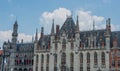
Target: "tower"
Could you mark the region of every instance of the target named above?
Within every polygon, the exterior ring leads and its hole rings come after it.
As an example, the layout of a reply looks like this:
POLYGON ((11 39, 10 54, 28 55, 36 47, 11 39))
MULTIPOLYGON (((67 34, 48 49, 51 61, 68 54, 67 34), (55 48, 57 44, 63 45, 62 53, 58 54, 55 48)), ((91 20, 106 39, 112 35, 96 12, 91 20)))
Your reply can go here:
POLYGON ((12 42, 14 45, 17 41, 18 32, 16 31, 18 31, 18 27, 17 20, 16 20, 13 26, 13 30, 12 37, 12 42))
POLYGON ((77 51, 79 47, 80 39, 80 38, 79 25, 78 17, 77 15, 76 26, 76 31, 75 29, 76 33, 75 33, 76 45, 77 47, 74 49, 77 51))

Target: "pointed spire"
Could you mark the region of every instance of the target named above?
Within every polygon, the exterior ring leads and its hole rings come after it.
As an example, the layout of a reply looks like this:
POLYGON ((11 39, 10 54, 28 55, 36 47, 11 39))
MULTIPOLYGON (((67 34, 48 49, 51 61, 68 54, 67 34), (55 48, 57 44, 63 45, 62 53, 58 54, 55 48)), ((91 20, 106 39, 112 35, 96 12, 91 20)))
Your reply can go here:
POLYGON ((76 32, 79 32, 79 25, 78 14, 77 16, 76 27, 76 32))
POLYGON ((38 29, 36 27, 36 31, 35 40, 36 43, 38 40, 38 29))
POLYGON ((41 39, 44 35, 44 29, 45 28, 41 27, 41 39))
POLYGON ((53 21, 51 31, 51 35, 54 35, 54 18, 53 21))

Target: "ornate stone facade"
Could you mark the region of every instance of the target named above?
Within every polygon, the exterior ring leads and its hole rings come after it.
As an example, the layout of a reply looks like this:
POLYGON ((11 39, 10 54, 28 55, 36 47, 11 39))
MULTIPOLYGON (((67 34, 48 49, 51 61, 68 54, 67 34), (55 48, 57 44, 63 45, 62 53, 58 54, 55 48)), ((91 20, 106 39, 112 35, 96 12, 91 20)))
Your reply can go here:
POLYGON ((34 71, 109 71, 109 61, 110 43, 110 35, 111 31, 110 20, 109 18, 106 23, 106 27, 105 29, 95 30, 95 26, 93 22, 93 30, 85 31, 80 31, 79 28, 78 16, 77 18, 76 25, 74 22, 71 16, 69 18, 68 16, 66 20, 64 23, 60 29, 59 30, 59 25, 56 26, 56 32, 54 32, 54 19, 53 22, 51 32, 52 33, 48 35, 44 35, 44 30, 42 26, 41 32, 41 36, 39 40, 36 40, 34 51, 35 56, 34 59, 34 71))

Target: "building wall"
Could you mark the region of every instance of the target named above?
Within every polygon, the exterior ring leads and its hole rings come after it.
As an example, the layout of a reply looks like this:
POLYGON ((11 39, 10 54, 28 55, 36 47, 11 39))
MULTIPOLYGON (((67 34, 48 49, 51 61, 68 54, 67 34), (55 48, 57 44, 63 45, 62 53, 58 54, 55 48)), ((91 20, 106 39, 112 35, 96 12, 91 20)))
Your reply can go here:
MULTIPOLYGON (((73 39, 74 47, 74 49, 71 49, 71 44, 70 40, 66 38, 66 35, 65 37, 61 37, 61 39, 57 41, 58 43, 57 52, 55 49, 55 45, 56 41, 55 43, 54 37, 50 37, 52 38, 51 39, 53 38, 53 41, 52 39, 51 42, 51 49, 47 51, 43 49, 44 50, 35 50, 35 55, 38 55, 39 57, 38 67, 38 71, 41 71, 41 56, 43 53, 44 57, 44 63, 43 65, 44 71, 46 71, 46 59, 47 61, 46 56, 48 53, 50 57, 49 62, 50 60, 49 67, 49 71, 54 71, 54 54, 57 54, 57 62, 58 60, 57 65, 57 67, 58 71, 61 70, 61 57, 62 53, 65 53, 66 55, 66 66, 69 71, 70 69, 70 54, 73 53, 74 55, 74 67, 73 65, 74 71, 80 71, 80 57, 79 59, 80 53, 83 53, 83 71, 87 71, 87 64, 88 66, 87 61, 87 53, 90 53, 90 66, 89 64, 90 68, 90 71, 96 71, 100 69, 100 70, 105 71, 109 71, 109 54, 106 49, 106 47, 84 47, 80 48, 79 46, 77 47, 76 48, 76 43, 77 43, 75 39, 73 39), (98 56, 97 55, 98 59, 98 64, 95 68, 94 63, 94 53, 96 52, 98 56), (105 65, 102 65, 101 62, 101 53, 104 52, 105 54, 105 65), (65 52, 63 49, 62 51, 62 43, 63 39, 66 39, 67 43, 66 41, 66 48, 65 52)), ((35 63, 34 67, 34 71, 37 71, 35 65, 36 67, 36 58, 34 58, 34 62, 35 60, 34 65, 35 63)), ((37 48, 36 46, 35 48, 37 48)))

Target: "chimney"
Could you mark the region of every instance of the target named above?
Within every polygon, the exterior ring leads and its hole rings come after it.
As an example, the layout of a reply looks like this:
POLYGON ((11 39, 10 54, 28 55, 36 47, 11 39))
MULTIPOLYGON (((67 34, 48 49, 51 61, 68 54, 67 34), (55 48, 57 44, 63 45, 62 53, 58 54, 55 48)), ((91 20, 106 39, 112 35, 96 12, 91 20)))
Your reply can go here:
POLYGON ((57 35, 59 31, 59 27, 61 26, 57 25, 56 26, 56 33, 57 35))

